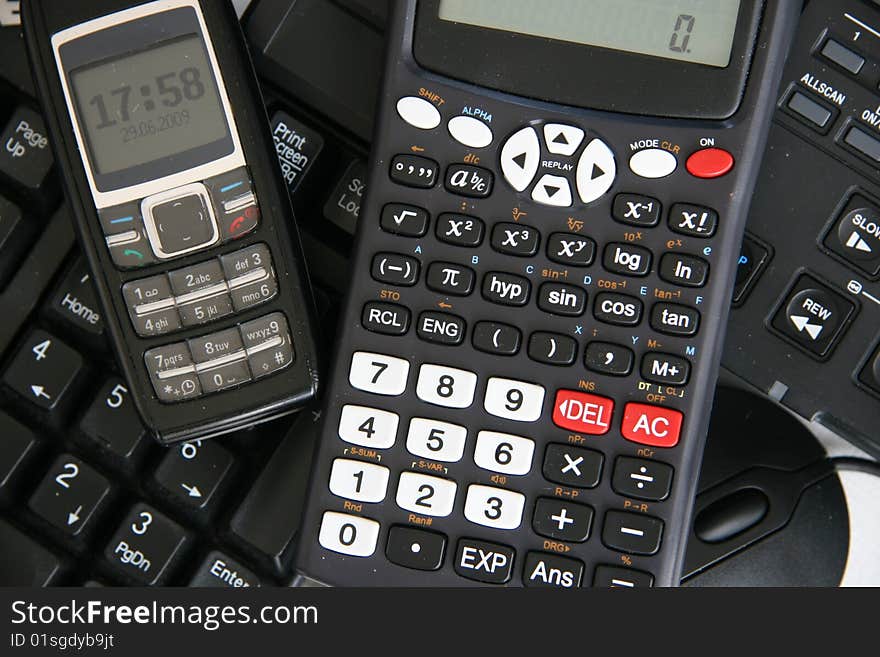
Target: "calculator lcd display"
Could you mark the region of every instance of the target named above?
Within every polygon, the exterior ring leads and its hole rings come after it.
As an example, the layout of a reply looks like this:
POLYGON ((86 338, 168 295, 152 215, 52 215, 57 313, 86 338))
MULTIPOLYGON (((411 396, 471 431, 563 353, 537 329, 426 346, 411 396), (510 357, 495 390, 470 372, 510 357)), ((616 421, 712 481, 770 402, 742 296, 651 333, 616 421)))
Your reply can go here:
POLYGON ((729 65, 741 0, 441 0, 439 4, 439 19, 447 21, 562 41, 723 68, 729 65))

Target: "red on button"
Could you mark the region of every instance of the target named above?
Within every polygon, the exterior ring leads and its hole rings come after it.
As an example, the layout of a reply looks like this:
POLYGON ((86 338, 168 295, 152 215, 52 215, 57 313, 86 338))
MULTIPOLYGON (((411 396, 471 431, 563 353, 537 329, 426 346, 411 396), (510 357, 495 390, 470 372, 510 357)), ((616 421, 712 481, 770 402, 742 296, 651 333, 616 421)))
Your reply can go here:
POLYGON ((683 416, 679 411, 651 405, 635 403, 628 403, 625 407, 621 430, 622 435, 628 440, 642 444, 659 447, 673 447, 678 443, 683 416))
POLYGON ((716 178, 724 175, 730 171, 734 165, 734 159, 732 155, 725 150, 718 148, 707 148, 695 152, 689 156, 686 163, 686 167, 689 173, 695 177, 707 179, 716 178))
POLYGON ((613 400, 600 396, 569 390, 558 390, 555 399, 552 420, 558 426, 573 431, 593 435, 601 435, 607 433, 610 428, 610 422, 614 406, 613 400))

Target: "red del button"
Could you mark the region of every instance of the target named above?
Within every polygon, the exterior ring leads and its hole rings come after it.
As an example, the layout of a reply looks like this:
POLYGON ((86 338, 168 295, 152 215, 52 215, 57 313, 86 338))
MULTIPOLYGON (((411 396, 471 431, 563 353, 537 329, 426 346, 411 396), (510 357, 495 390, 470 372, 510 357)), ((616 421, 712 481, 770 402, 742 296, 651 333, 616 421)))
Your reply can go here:
POLYGON ((678 411, 657 406, 635 403, 628 403, 625 407, 621 430, 622 435, 628 440, 642 444, 659 447, 672 447, 676 445, 679 439, 683 414, 678 411))
POLYGON ((728 152, 719 148, 707 148, 695 152, 689 156, 686 163, 686 167, 689 173, 695 177, 707 179, 716 178, 724 175, 730 171, 734 165, 734 157, 728 152))
POLYGON ((613 400, 603 397, 570 390, 557 390, 553 413, 553 422, 558 426, 569 430, 592 435, 602 435, 609 431, 614 404, 613 400))

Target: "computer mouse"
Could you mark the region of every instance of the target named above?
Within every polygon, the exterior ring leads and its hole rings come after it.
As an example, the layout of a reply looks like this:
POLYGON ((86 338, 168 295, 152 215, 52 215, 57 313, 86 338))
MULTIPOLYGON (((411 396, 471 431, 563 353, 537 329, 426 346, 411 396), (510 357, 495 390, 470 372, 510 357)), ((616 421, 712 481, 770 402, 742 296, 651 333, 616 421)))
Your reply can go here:
POLYGON ((846 498, 833 462, 827 458, 825 449, 808 428, 772 401, 742 389, 718 386, 700 478, 685 562, 683 586, 838 586, 847 563, 850 531, 846 498))

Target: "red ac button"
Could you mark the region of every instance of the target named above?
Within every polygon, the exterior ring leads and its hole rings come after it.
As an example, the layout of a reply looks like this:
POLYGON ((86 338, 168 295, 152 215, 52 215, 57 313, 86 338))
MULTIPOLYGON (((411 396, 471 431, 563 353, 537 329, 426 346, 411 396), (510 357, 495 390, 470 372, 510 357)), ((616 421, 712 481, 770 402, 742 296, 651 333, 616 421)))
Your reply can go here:
POLYGON ((657 406, 635 403, 628 403, 625 407, 621 430, 622 434, 626 439, 637 443, 659 447, 673 447, 678 443, 683 416, 682 412, 657 406))

